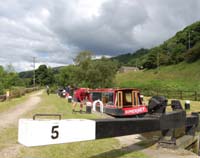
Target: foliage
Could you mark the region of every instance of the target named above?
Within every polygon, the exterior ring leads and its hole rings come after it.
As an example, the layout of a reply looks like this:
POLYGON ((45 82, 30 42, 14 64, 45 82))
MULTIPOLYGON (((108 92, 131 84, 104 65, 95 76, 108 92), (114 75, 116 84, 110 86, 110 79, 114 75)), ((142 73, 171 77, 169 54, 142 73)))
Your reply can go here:
POLYGON ((6 69, 6 70, 2 67, 4 66, 0 66, 0 94, 3 94, 7 88, 8 89, 9 89, 14 86, 24 86, 24 82, 23 81, 15 71, 14 73, 14 69, 12 65, 8 65, 6 69))
POLYGON ((80 87, 89 87, 93 88, 102 87, 110 87, 113 85, 113 81, 115 77, 115 75, 117 71, 117 63, 108 59, 104 58, 103 58, 99 60, 92 60, 90 54, 89 56, 87 52, 80 52, 77 57, 77 58, 81 57, 81 60, 77 60, 79 61, 78 65, 73 65, 62 68, 56 78, 58 79, 60 85, 65 86, 68 84, 80 87))
POLYGON ((117 63, 116 63, 105 58, 100 59, 102 60, 98 60, 96 61, 91 63, 89 68, 87 72, 87 78, 88 86, 90 87, 97 88, 108 87, 112 87, 113 85, 113 81, 115 77, 115 75, 117 71, 117 63))
POLYGON ((194 47, 188 50, 188 52, 186 52, 185 56, 185 60, 188 62, 193 62, 199 59, 200 59, 200 43, 197 43, 194 47))
POLYGON ((148 57, 143 65, 145 68, 150 68, 148 69, 155 68, 157 67, 157 62, 158 58, 157 55, 158 57, 158 52, 156 50, 152 49, 151 54, 148 55, 148 57))
POLYGON ((111 58, 111 60, 113 60, 117 61, 122 65, 131 66, 140 67, 142 66, 142 62, 144 57, 148 52, 148 49, 140 48, 142 49, 140 49, 133 53, 124 54, 114 57, 111 58))
POLYGON ((78 65, 88 60, 91 60, 92 56, 93 53, 90 51, 83 51, 79 53, 74 59, 74 63, 77 65, 78 65))
POLYGON ((46 65, 40 65, 38 69, 36 71, 36 83, 40 85, 41 86, 52 84, 54 81, 54 75, 52 69, 49 67, 48 69, 46 65))
POLYGON ((134 66, 141 67, 149 69, 157 68, 159 66, 164 65, 168 65, 177 64, 185 60, 187 62, 193 62, 199 59, 200 46, 200 21, 197 22, 176 33, 176 35, 164 42, 159 46, 149 49, 139 49, 138 51, 131 53, 121 55, 111 58, 120 62, 122 64, 120 65, 134 66))
POLYGON ((69 84, 72 85, 74 82, 77 70, 77 66, 71 65, 68 66, 60 68, 59 73, 57 74, 55 74, 55 84, 59 85, 64 87, 65 86, 69 84))

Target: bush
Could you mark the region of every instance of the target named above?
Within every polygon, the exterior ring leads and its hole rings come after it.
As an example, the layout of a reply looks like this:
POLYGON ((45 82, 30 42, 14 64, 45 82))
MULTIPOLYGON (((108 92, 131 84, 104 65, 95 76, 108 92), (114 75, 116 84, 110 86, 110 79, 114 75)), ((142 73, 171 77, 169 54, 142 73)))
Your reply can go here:
POLYGON ((200 43, 197 43, 194 47, 188 50, 185 55, 185 60, 189 63, 196 61, 199 59, 200 59, 200 43))

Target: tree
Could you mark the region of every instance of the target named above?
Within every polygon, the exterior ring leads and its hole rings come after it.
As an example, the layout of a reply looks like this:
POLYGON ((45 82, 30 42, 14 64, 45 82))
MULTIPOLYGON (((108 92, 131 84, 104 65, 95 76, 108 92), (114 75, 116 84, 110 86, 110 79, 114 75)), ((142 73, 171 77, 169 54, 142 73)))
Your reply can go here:
POLYGON ((15 70, 13 66, 11 65, 13 64, 8 64, 10 65, 7 65, 5 70, 6 70, 4 74, 4 88, 6 89, 10 88, 14 86, 23 86, 25 85, 22 79, 20 79, 19 74, 15 72, 15 70))
POLYGON ((80 64, 78 71, 77 78, 78 76, 77 80, 79 84, 79 85, 94 88, 112 87, 114 78, 117 71, 117 63, 103 57, 102 59, 97 60, 85 60, 85 61, 80 64), (86 62, 86 61, 87 61, 87 65, 86 62))
POLYGON ((54 80, 54 76, 51 68, 49 67, 48 69, 46 65, 40 65, 38 69, 36 71, 36 83, 42 86, 47 85, 53 84, 54 80))
POLYGON ((3 66, 0 66, 0 94, 2 94, 4 90, 5 74, 5 72, 3 66))
POLYGON ((58 85, 63 86, 65 86, 69 84, 71 85, 76 84, 76 80, 77 68, 79 67, 72 65, 68 65, 70 66, 62 67, 59 71, 59 73, 54 77, 56 78, 55 81, 56 81, 58 85))
POLYGON ((15 71, 15 70, 12 64, 8 64, 5 69, 6 69, 6 72, 10 73, 14 73, 15 71))
POLYGON ((111 87, 113 86, 113 82, 118 68, 117 67, 117 62, 115 62, 105 58, 102 58, 102 59, 91 62, 93 63, 90 66, 90 68, 87 73, 87 77, 88 85, 93 88, 102 88, 111 87))
POLYGON ((84 52, 80 52, 75 59, 78 59, 77 65, 72 65, 65 67, 62 68, 59 73, 56 77, 57 83, 62 86, 66 86, 68 84, 75 85, 79 87, 101 88, 106 87, 112 87, 114 78, 118 68, 118 63, 109 59, 104 58, 97 60, 91 60, 91 56, 84 52))
POLYGON ((83 51, 79 53, 74 59, 74 63, 77 65, 82 64, 84 62, 89 60, 90 61, 92 57, 92 54, 94 54, 90 51, 83 51))
POLYGON ((194 47, 189 50, 187 50, 189 51, 185 53, 185 59, 188 63, 193 62, 199 59, 200 59, 200 43, 197 43, 194 47))
POLYGON ((149 69, 156 68, 157 66, 157 53, 155 52, 150 52, 152 53, 148 53, 150 54, 148 55, 146 60, 143 64, 143 67, 149 69))

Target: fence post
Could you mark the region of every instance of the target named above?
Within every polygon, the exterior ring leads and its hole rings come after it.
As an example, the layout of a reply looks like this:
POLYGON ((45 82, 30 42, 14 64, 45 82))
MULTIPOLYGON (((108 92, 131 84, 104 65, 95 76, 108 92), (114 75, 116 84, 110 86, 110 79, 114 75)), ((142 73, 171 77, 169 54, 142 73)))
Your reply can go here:
POLYGON ((194 100, 197 101, 197 91, 194 92, 194 98, 195 96, 194 100))
POLYGON ((184 92, 180 91, 180 99, 183 99, 183 93, 184 92))

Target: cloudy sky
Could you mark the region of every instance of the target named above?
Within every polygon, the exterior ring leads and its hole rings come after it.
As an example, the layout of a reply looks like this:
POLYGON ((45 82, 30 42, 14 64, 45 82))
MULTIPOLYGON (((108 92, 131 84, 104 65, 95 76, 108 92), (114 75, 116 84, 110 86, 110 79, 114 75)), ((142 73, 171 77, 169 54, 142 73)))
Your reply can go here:
POLYGON ((124 53, 133 52, 141 47, 146 48, 150 48, 161 43, 188 25, 200 20, 200 0, 0 0, 0 65, 5 66, 12 63, 16 71, 20 71, 33 69, 33 57, 36 57, 36 67, 40 64, 45 64, 52 67, 63 65, 72 64, 73 60, 77 53, 83 50, 90 50, 98 56, 104 55, 109 56, 113 56, 124 53))

